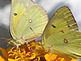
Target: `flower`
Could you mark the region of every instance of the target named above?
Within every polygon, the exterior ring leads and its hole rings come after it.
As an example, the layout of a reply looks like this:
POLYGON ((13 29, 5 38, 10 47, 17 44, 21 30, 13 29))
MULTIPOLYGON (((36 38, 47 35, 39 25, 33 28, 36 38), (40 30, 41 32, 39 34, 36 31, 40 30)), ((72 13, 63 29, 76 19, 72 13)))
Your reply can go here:
MULTIPOLYGON (((46 61, 69 61, 67 60, 66 59, 55 54, 49 53, 44 55, 46 56, 45 57, 46 61)), ((72 58, 71 61, 77 61, 77 59, 72 58)))
MULTIPOLYGON (((65 58, 60 56, 56 54, 54 54, 49 51, 50 52, 45 51, 45 50, 40 42, 37 42, 33 41, 27 44, 22 45, 17 48, 18 47, 14 47, 10 48, 10 50, 8 52, 8 61, 67 61, 67 59, 65 59, 65 58)), ((77 61, 77 59, 71 59, 73 60, 69 60, 72 61, 77 61)), ((0 60, 6 61, 4 59, 4 58, 0 58, 0 60)))

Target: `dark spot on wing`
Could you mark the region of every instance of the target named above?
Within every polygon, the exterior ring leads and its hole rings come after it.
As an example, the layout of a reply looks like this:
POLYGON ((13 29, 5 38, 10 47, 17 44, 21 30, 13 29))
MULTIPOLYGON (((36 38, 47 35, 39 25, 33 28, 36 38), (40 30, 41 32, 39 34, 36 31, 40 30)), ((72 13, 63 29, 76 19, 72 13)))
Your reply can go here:
POLYGON ((14 16, 17 16, 17 13, 14 13, 14 16))
POLYGON ((70 27, 70 25, 67 26, 70 27))
POLYGON ((65 37, 64 39, 64 43, 68 43, 68 41, 65 37))
POLYGON ((51 26, 54 28, 56 28, 56 26, 52 24, 51 26))
POLYGON ((32 31, 34 30, 30 27, 30 28, 32 31))
POLYGON ((60 32, 64 33, 64 31, 62 29, 60 32))

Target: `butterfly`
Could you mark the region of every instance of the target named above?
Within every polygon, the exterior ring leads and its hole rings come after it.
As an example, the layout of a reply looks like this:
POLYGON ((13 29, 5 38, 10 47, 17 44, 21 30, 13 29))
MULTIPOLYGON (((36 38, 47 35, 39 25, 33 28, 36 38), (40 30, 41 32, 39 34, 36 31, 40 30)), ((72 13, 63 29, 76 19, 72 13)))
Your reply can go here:
POLYGON ((41 36, 44 30, 44 28, 45 28, 48 21, 48 17, 47 13, 42 7, 31 0, 12 0, 12 4, 11 15, 10 28, 10 32, 13 39, 14 40, 9 41, 11 42, 15 45, 20 45, 26 43, 24 42, 29 42, 34 39, 41 36))
POLYGON ((58 9, 56 11, 53 15, 49 22, 48 23, 43 33, 42 40, 43 48, 44 46, 45 50, 49 50, 53 53, 59 54, 62 55, 67 55, 68 57, 81 58, 81 32, 79 32, 77 24, 77 22, 76 22, 74 17, 70 9, 66 6, 63 6, 58 9))
POLYGON ((77 57, 77 58, 81 56, 81 51, 80 53, 81 47, 80 49, 81 44, 80 33, 78 30, 78 27, 76 22, 70 10, 67 6, 64 6, 58 9, 54 14, 50 21, 48 23, 48 16, 46 12, 42 7, 35 3, 30 0, 13 0, 12 3, 11 17, 10 28, 11 36, 12 34, 13 40, 10 42, 13 42, 16 46, 19 45, 24 44, 26 42, 30 42, 31 40, 36 38, 42 35, 43 34, 42 38, 42 42, 43 46, 46 50, 49 50, 50 48, 51 52, 57 53, 55 54, 61 53, 59 54, 63 54, 73 57, 77 57))

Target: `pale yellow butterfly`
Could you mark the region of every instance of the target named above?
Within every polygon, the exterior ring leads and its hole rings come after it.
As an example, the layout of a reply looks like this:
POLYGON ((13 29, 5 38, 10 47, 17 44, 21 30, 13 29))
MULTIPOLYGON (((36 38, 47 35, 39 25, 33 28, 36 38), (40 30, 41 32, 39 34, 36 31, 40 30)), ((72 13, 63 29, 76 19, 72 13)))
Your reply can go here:
POLYGON ((67 6, 64 6, 58 9, 57 10, 54 14, 50 21, 48 23, 45 30, 42 39, 43 37, 42 44, 43 44, 45 49, 47 50, 51 49, 49 50, 54 53, 61 55, 60 54, 69 56, 70 57, 81 58, 81 32, 79 32, 77 24, 73 16, 73 15, 70 10, 67 6))
POLYGON ((31 40, 41 36, 46 25, 48 21, 48 16, 46 11, 39 5, 35 3, 30 0, 12 0, 12 4, 11 15, 10 30, 12 36, 14 40, 12 41, 10 42, 12 42, 16 45, 20 45, 25 43, 26 42, 32 41, 31 40))

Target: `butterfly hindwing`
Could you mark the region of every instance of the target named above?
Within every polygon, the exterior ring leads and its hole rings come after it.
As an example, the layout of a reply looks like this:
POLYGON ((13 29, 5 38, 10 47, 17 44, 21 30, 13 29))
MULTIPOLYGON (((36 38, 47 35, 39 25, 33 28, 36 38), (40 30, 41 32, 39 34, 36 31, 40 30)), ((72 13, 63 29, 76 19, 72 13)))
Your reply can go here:
POLYGON ((43 41, 42 42, 46 50, 47 49, 48 50, 49 48, 52 52, 56 53, 59 52, 63 54, 66 54, 70 56, 77 57, 81 57, 81 50, 80 52, 81 48, 80 49, 81 45, 81 34, 78 30, 78 27, 76 22, 69 8, 65 6, 64 6, 60 8, 55 12, 55 13, 47 25, 43 35, 43 41))
POLYGON ((41 34, 42 34, 45 27, 48 21, 48 17, 46 13, 42 8, 37 5, 33 6, 29 9, 27 13, 24 14, 27 14, 21 17, 25 17, 24 20, 20 19, 21 21, 20 20, 18 25, 17 23, 17 28, 16 29, 17 35, 21 36, 19 37, 23 36, 25 40, 26 39, 35 38, 41 36, 41 34), (22 31, 20 33, 20 28, 22 31), (22 24, 22 25, 21 26, 21 24, 22 24), (22 29, 22 28, 23 28, 24 29, 22 29))

